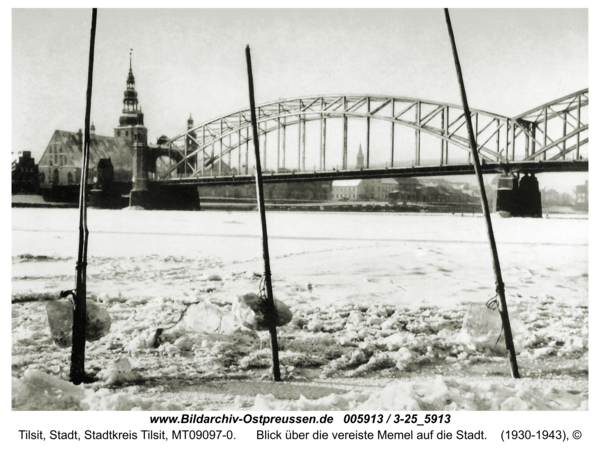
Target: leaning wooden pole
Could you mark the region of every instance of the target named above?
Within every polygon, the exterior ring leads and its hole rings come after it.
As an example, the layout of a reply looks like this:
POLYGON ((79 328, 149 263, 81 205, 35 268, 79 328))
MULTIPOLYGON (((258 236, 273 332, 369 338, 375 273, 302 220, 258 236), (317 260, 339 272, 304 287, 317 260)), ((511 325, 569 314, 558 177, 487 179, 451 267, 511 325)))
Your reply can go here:
POLYGON ((267 308, 271 313, 270 315, 269 330, 271 338, 271 343, 273 366, 273 377, 274 381, 281 381, 280 374, 278 350, 276 324, 275 320, 277 316, 274 301, 271 277, 266 218, 265 211, 263 187, 262 174, 260 158, 258 132, 255 108, 254 91, 251 60, 250 49, 247 44, 245 51, 246 55, 249 90, 250 109, 252 126, 256 165, 256 186, 259 210, 261 219, 262 233, 263 254, 265 277, 265 282, 267 294, 267 308))
POLYGON ((510 323, 500 265, 491 220, 482 174, 476 141, 473 130, 470 111, 467 100, 466 93, 456 46, 449 14, 448 9, 444 9, 459 84, 464 112, 468 129, 470 146, 472 151, 475 169, 480 189, 482 207, 484 214, 493 262, 493 267, 496 278, 496 292, 499 298, 500 304, 500 314, 503 326, 506 345, 509 356, 512 376, 520 379, 510 323))
POLYGON ((86 190, 88 176, 90 134, 90 117, 93 73, 94 51, 97 13, 97 8, 93 8, 92 16, 87 88, 86 99, 85 130, 82 160, 79 202, 79 231, 78 258, 76 268, 76 289, 74 295, 74 307, 70 379, 75 384, 80 384, 86 380, 85 369, 86 304, 86 273, 88 240, 86 190))

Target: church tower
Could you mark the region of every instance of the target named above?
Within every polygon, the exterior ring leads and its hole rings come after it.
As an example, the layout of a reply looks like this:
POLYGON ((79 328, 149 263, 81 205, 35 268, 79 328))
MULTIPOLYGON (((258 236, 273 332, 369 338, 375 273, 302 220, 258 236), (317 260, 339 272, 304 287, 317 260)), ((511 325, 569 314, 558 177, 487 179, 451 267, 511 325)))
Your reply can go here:
POLYGON ((362 146, 363 145, 359 144, 359 151, 357 155, 357 162, 356 167, 357 169, 361 169, 364 168, 364 156, 362 152, 362 146))
MULTIPOLYGON (((193 152, 199 147, 195 141, 197 137, 196 133, 197 132, 193 131, 188 133, 186 137, 186 151, 188 155, 193 152)), ((187 122, 187 130, 191 130, 194 126, 194 122, 190 112, 190 116, 187 122)), ((197 156, 193 157, 192 164, 193 167, 196 168, 198 167, 199 155, 195 155, 197 156)), ((187 172, 187 164, 185 169, 187 172)))
POLYGON ((130 67, 128 76, 126 82, 126 89, 124 93, 123 107, 122 114, 119 119, 119 126, 114 128, 114 137, 123 139, 130 145, 136 142, 147 144, 147 129, 144 125, 144 115, 138 102, 137 95, 135 88, 135 79, 132 70, 131 52, 130 55, 130 67))
MULTIPOLYGON (((196 131, 191 131, 193 132, 188 133, 188 137, 186 138, 187 142, 187 150, 189 154, 191 152, 198 148, 198 146, 194 140, 195 139, 197 138, 196 131), (191 136, 192 138, 189 137, 191 136)), ((191 130, 194 126, 194 122, 190 112, 190 116, 187 122, 187 130, 191 130)))

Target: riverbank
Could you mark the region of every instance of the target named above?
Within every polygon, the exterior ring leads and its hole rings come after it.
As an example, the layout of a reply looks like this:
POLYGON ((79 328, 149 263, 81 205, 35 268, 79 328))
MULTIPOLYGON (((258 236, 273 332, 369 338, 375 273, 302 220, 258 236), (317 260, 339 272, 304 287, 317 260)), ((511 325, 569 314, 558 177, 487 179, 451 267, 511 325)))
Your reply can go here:
MULTIPOLYGON (((480 204, 450 204, 409 202, 405 204, 393 204, 383 201, 356 201, 334 202, 329 201, 311 202, 292 200, 267 200, 265 207, 268 211, 313 211, 336 212, 364 212, 368 213, 377 212, 424 213, 446 213, 463 215, 468 214, 473 215, 482 213, 480 204)), ((200 198, 200 209, 208 211, 255 211, 257 207, 256 201, 252 199, 208 198, 200 198)), ((78 203, 45 202, 41 195, 13 195, 11 204, 12 208, 78 208, 78 203)), ((561 217, 577 217, 586 218, 589 212, 579 210, 566 206, 543 207, 543 216, 549 215, 561 217)))

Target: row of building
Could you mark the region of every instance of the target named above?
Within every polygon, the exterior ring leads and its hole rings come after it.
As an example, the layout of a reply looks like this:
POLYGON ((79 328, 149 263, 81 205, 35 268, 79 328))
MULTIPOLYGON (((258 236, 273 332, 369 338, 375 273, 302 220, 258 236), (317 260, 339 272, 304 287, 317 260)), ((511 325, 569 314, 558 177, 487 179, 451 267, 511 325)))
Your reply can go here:
MULTIPOLYGON (((359 202, 366 201, 400 203, 408 202, 425 203, 471 204, 480 202, 479 189, 474 188, 467 183, 456 183, 437 178, 433 179, 403 178, 396 179, 391 178, 375 179, 300 182, 264 184, 265 198, 269 200, 289 201, 306 201, 359 202)), ((216 199, 253 199, 256 195, 254 185, 224 185, 222 186, 204 186, 199 188, 200 197, 205 200, 216 199)))

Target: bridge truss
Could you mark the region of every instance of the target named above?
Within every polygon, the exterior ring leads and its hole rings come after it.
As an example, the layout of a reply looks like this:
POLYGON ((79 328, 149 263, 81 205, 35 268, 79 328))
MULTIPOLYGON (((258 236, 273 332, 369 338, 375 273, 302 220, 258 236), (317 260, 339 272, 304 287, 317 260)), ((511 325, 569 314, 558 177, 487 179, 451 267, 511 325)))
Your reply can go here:
MULTIPOLYGON (((258 133, 261 140, 261 155, 263 172, 281 176, 308 173, 316 174, 336 173, 332 178, 346 178, 360 171, 379 173, 396 172, 409 168, 419 168, 426 173, 452 173, 452 168, 470 166, 471 156, 465 115, 461 106, 410 98, 368 95, 333 95, 281 100, 257 106, 258 133), (354 164, 349 163, 349 135, 351 127, 359 129, 363 160, 354 164), (387 138, 382 139, 382 123, 386 130, 387 138), (374 123, 380 123, 374 136, 374 123)), ((585 89, 541 106, 513 118, 473 109, 471 115, 482 164, 506 170, 527 170, 535 172, 536 164, 540 171, 559 167, 549 163, 558 161, 587 162, 589 92, 585 89)), ((253 149, 248 147, 252 139, 249 109, 244 109, 192 127, 161 145, 168 155, 173 155, 156 175, 155 179, 167 181, 176 179, 189 182, 206 178, 251 176, 253 172, 253 149)), ((353 146, 352 155, 358 150, 353 146)))

